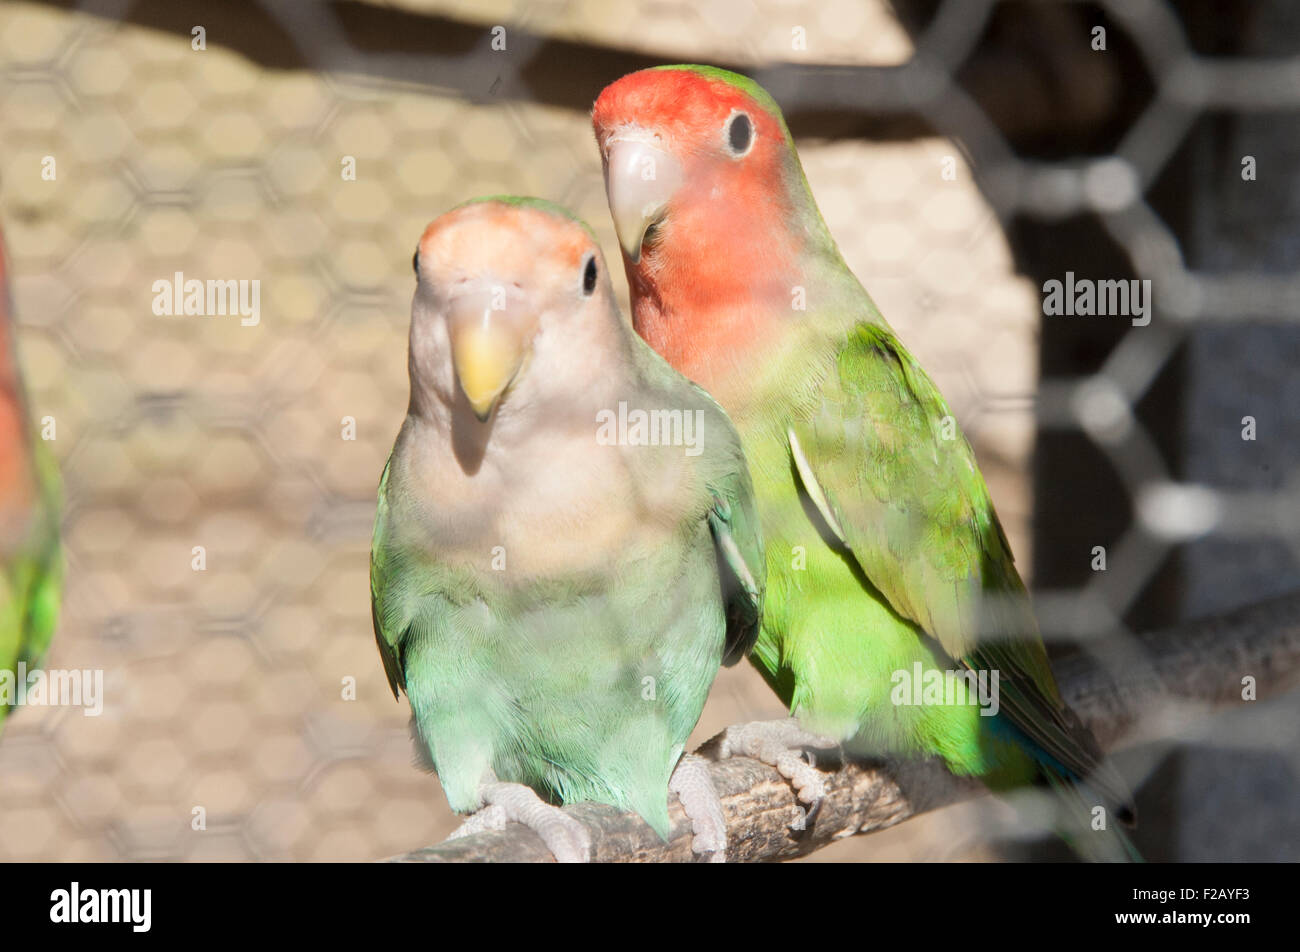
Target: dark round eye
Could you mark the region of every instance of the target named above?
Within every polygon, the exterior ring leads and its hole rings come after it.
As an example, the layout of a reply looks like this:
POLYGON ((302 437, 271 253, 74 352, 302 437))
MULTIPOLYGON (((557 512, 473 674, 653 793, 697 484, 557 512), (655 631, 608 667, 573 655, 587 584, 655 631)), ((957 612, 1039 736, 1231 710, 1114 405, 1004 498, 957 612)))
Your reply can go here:
POLYGON ((585 265, 583 277, 583 291, 584 295, 591 295, 595 288, 597 277, 597 266, 593 255, 588 257, 585 265))
POLYGON ((741 112, 733 115, 729 121, 727 132, 727 139, 729 147, 732 153, 739 156, 747 152, 753 140, 753 131, 751 121, 747 114, 741 112))
POLYGON ((419 269, 419 264, 420 256, 418 246, 412 258, 412 264, 414 272, 418 275, 419 269))

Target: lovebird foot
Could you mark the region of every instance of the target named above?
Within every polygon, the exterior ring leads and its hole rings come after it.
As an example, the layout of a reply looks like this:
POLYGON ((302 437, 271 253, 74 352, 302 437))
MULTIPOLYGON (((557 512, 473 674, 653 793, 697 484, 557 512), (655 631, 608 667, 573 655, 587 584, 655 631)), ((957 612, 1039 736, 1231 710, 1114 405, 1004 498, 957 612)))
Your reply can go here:
POLYGON ((799 801, 806 805, 806 811, 792 822, 791 828, 799 832, 807 829, 815 820, 825 794, 825 775, 816 768, 815 750, 838 749, 838 742, 804 730, 793 717, 777 721, 758 721, 729 727, 724 731, 719 750, 719 757, 745 756, 772 766, 791 783, 799 801))
POLYGON ((558 807, 546 803, 529 787, 517 783, 494 782, 482 785, 480 793, 484 806, 470 816, 447 839, 454 839, 489 831, 500 831, 511 821, 521 823, 537 833, 559 863, 589 863, 591 858, 591 840, 589 830, 558 807))
POLYGON ((669 791, 677 794, 687 816, 691 821, 693 833, 692 848, 694 853, 708 856, 708 863, 725 863, 727 842, 726 824, 720 800, 712 781, 707 761, 695 755, 685 754, 680 759, 669 781, 669 791))

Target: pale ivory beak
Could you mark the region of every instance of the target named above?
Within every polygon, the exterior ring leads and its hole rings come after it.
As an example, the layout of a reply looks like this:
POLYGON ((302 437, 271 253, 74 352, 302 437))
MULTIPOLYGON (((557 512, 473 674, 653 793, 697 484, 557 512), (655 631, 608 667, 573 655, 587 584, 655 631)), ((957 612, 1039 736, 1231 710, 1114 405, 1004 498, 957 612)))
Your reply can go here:
POLYGON ((535 329, 535 316, 520 298, 518 289, 485 282, 468 289, 454 293, 449 302, 447 315, 453 362, 459 384, 478 419, 485 422, 491 417, 501 397, 513 381, 521 366, 535 329))
POLYGON ((613 136, 609 142, 605 172, 607 197, 617 236, 624 252, 634 264, 640 260, 643 238, 650 226, 659 220, 683 179, 681 164, 674 157, 657 146, 649 133, 633 131, 613 136))

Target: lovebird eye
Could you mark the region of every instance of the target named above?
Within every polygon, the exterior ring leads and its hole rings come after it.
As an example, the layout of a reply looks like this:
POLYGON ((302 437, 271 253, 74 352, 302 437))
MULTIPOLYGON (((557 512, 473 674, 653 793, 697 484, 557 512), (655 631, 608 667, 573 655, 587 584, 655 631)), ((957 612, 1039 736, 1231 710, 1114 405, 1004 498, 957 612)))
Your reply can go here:
POLYGON ((418 246, 414 254, 412 260, 413 271, 418 275, 419 269, 419 251, 418 246))
POLYGON ((593 255, 588 257, 584 268, 583 281, 583 293, 588 296, 592 294, 596 285, 597 275, 597 266, 593 255))
POLYGON ((733 155, 740 156, 747 152, 753 140, 753 132, 752 123, 747 114, 741 112, 733 115, 729 120, 726 132, 728 145, 733 155))

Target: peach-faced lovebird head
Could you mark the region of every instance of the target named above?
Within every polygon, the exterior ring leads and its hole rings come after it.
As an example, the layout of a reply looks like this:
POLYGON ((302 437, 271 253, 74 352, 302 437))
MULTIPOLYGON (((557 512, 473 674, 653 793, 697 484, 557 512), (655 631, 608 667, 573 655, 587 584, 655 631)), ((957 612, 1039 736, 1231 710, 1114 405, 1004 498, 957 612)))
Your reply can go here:
POLYGON ((809 262, 839 257, 806 183, 791 137, 777 103, 757 83, 737 74, 706 66, 670 66, 634 72, 605 88, 594 103, 592 121, 603 163, 609 207, 622 250, 637 332, 680 371, 707 385, 709 374, 703 362, 743 344, 758 346, 776 322, 789 317, 792 288, 808 285, 805 275, 809 262))
POLYGON ((483 424, 497 415, 577 391, 597 369, 605 349, 622 339, 602 254, 590 229, 561 208, 538 199, 503 197, 473 200, 432 221, 422 235, 413 260, 417 283, 412 312, 409 365, 412 385, 411 413, 452 419, 469 411, 483 424))

